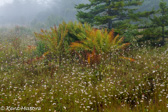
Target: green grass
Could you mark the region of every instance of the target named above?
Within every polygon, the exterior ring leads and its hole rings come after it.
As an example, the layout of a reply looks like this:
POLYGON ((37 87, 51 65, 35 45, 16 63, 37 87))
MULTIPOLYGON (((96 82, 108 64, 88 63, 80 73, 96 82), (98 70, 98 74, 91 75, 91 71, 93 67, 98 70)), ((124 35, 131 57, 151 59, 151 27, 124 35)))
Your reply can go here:
POLYGON ((55 61, 48 61, 47 57, 42 60, 30 63, 26 63, 27 60, 35 58, 37 56, 32 52, 27 52, 25 46, 20 45, 19 50, 15 49, 12 44, 5 44, 3 41, 0 45, 0 106, 8 106, 15 107, 19 106, 32 107, 41 107, 41 111, 48 112, 48 111, 57 112, 103 112, 101 111, 110 112, 160 112, 158 111, 164 112, 168 111, 168 52, 166 53, 167 46, 153 49, 152 48, 142 47, 143 48, 138 47, 125 50, 125 56, 136 60, 132 62, 122 59, 116 59, 108 57, 99 65, 95 65, 92 67, 80 63, 78 59, 68 56, 62 58, 62 62, 60 65, 55 61))

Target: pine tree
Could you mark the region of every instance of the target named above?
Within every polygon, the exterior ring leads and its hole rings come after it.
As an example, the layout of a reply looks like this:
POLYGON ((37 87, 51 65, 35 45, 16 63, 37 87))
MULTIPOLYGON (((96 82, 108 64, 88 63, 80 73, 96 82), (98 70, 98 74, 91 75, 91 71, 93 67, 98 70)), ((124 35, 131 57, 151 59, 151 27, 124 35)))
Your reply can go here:
POLYGON ((157 9, 158 15, 153 17, 154 18, 151 18, 152 23, 156 26, 159 27, 161 27, 161 32, 162 40, 161 44, 164 45, 165 41, 165 27, 168 26, 168 7, 165 1, 161 0, 161 1, 159 5, 160 9, 158 11, 157 9), (161 16, 158 16, 159 15, 161 16))
POLYGON ((80 4, 75 7, 78 9, 77 17, 79 21, 83 23, 86 22, 87 22, 93 25, 107 25, 104 27, 107 27, 109 29, 115 28, 126 29, 129 24, 132 20, 137 21, 141 19, 138 17, 144 17, 148 16, 153 12, 146 12, 148 11, 143 12, 137 11, 137 8, 139 6, 143 3, 143 0, 89 0, 90 3, 88 4, 80 4), (137 12, 135 13, 136 10, 137 12))

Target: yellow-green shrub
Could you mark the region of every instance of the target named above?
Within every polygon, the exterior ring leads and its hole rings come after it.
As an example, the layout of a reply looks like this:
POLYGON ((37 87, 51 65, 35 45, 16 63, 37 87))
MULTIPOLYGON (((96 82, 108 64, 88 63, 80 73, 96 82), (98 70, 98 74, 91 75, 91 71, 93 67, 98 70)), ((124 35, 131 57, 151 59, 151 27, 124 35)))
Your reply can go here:
POLYGON ((106 53, 114 52, 127 46, 129 43, 122 44, 123 40, 123 37, 121 38, 120 39, 118 34, 115 38, 114 35, 114 30, 111 30, 108 34, 108 31, 106 30, 101 30, 93 29, 90 31, 86 31, 86 35, 82 35, 87 37, 83 40, 79 42, 75 42, 71 43, 70 48, 71 46, 71 50, 80 51, 84 51, 86 53, 86 57, 84 57, 88 60, 88 64, 89 63, 99 62, 100 60, 101 54, 103 53, 108 54, 106 53))
MULTIPOLYGON (((63 22, 63 23, 59 25, 63 28, 67 27, 66 28, 68 31, 66 37, 66 41, 70 44, 72 42, 78 41, 82 40, 86 38, 86 31, 90 31, 94 28, 90 27, 92 26, 88 24, 87 23, 83 24, 79 22, 80 23, 76 22, 69 22, 67 23, 63 22)), ((60 31, 61 31, 60 27, 59 30, 60 31)))
POLYGON ((90 25, 85 23, 84 25, 80 23, 74 22, 75 23, 71 22, 68 23, 62 22, 62 24, 60 24, 58 28, 56 26, 50 29, 50 31, 44 30, 46 31, 42 30, 41 29, 41 33, 35 33, 35 36, 46 44, 53 53, 59 52, 62 47, 66 48, 65 47, 65 44, 67 48, 67 45, 71 43, 71 42, 80 41, 86 38, 86 35, 87 31, 91 31, 93 29, 90 25))
POLYGON ((42 30, 41 29, 41 33, 35 33, 35 36, 43 42, 45 43, 48 48, 48 53, 49 51, 51 55, 52 53, 52 56, 56 57, 56 60, 57 58, 60 62, 61 58, 61 54, 62 56, 67 47, 64 46, 66 46, 65 37, 66 36, 68 31, 66 27, 62 27, 60 24, 59 28, 59 30, 56 26, 52 28, 50 28, 50 31, 44 30, 46 31, 42 30))

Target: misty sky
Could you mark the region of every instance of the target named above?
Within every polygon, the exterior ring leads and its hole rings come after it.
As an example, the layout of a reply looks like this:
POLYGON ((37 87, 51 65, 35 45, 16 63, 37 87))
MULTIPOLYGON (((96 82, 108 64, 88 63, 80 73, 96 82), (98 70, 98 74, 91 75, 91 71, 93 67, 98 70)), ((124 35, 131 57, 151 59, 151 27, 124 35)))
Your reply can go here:
MULTIPOLYGON (((13 2, 13 0, 0 0, 0 6, 2 6, 13 2)), ((40 4, 46 4, 50 2, 52 0, 33 0, 36 1, 40 4)), ((27 0, 23 0, 21 1, 25 1, 27 0)))
POLYGON ((56 1, 55 3, 55 7, 57 2, 58 1, 60 0, 0 0, 0 24, 17 24, 21 23, 22 24, 29 23, 36 18, 39 19, 43 19, 44 17, 46 18, 50 15, 51 11, 49 12, 46 11, 51 7, 48 7, 52 5, 52 1, 56 1), (41 17, 39 16, 40 14, 41 16, 41 17), (46 17, 45 15, 46 13, 46 17))
POLYGON ((69 21, 73 20, 72 21, 76 20, 76 14, 77 12, 75 8, 74 9, 75 4, 86 2, 88 0, 0 0, 0 25, 13 24, 13 25, 18 24, 30 24, 33 22, 31 21, 44 22, 51 16, 57 18, 64 18, 61 20, 69 21))
MULTIPOLYGON (((2 6, 8 3, 12 3, 14 1, 12 0, 0 0, 0 6, 2 6)), ((51 1, 49 0, 35 0, 39 2, 37 3, 45 3, 51 1)), ((23 0, 23 1, 24 1, 25 0, 23 0)))
POLYGON ((2 6, 7 3, 10 3, 14 0, 0 0, 0 6, 2 6))

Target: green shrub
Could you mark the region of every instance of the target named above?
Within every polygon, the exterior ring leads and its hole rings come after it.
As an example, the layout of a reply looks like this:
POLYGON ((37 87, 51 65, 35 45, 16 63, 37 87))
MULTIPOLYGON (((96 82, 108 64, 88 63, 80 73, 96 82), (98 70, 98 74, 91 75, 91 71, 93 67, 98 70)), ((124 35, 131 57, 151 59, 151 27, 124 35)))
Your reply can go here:
POLYGON ((46 51, 47 53, 47 48, 46 44, 42 41, 38 41, 37 44, 36 51, 35 52, 38 56, 42 56, 46 51))
POLYGON ((62 27, 66 27, 68 31, 66 36, 66 40, 68 43, 69 45, 71 42, 80 41, 86 38, 86 32, 89 31, 90 31, 94 28, 90 27, 92 26, 86 23, 84 25, 80 23, 76 22, 71 22, 67 23, 63 22, 63 23, 59 25, 62 27))
POLYGON ((159 46, 159 45, 161 42, 161 34, 158 32, 161 32, 161 29, 159 28, 147 28, 149 29, 144 29, 144 30, 140 32, 142 36, 142 37, 137 39, 137 41, 140 45, 146 43, 148 44, 146 45, 153 46, 159 46))

